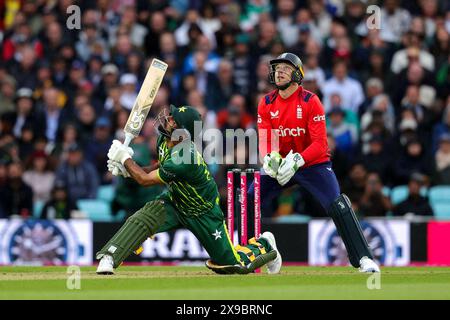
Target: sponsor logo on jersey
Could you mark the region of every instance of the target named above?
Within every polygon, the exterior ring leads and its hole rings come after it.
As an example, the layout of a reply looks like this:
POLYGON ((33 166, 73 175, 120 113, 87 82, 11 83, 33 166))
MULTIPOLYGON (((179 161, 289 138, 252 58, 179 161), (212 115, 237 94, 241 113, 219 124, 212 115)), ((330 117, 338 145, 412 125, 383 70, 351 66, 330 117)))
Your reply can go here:
POLYGON ((275 119, 279 118, 279 110, 275 111, 277 112, 270 112, 271 118, 271 119, 275 119))
POLYGON ((274 129, 274 130, 278 136, 284 137, 288 136, 297 137, 301 135, 302 134, 306 134, 306 130, 303 128, 298 127, 296 128, 285 128, 282 126, 281 125, 278 129, 274 129))
POLYGON ((325 121, 325 115, 316 115, 313 119, 313 121, 317 122, 324 121, 325 121))
POLYGON ((260 115, 258 113, 257 118, 257 123, 262 123, 262 119, 260 115))
POLYGON ((297 110, 296 115, 297 113, 297 119, 302 119, 302 109, 301 105, 297 105, 297 110))

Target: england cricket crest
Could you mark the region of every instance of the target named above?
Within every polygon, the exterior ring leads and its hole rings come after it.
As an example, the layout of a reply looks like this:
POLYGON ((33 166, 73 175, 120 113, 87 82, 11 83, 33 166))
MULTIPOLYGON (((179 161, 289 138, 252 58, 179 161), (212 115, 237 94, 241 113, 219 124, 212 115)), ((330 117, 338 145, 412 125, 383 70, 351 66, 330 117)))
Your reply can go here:
POLYGON ((297 105, 296 113, 297 117, 297 119, 302 119, 302 109, 301 105, 297 105))

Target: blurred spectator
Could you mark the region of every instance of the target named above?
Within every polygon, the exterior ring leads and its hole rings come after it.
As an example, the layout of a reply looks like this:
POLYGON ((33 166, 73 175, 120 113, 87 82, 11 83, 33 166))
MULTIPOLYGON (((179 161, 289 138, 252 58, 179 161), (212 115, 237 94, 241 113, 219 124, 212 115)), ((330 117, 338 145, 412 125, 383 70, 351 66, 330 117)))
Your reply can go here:
POLYGON ((144 42, 144 46, 147 56, 155 56, 160 55, 162 50, 161 41, 164 33, 167 29, 167 21, 166 17, 163 12, 157 11, 151 13, 149 24, 149 29, 145 37, 144 42))
POLYGON ((327 136, 329 152, 330 152, 332 162, 333 166, 333 170, 335 173, 339 181, 343 181, 347 174, 348 168, 348 158, 345 153, 340 150, 336 148, 336 141, 333 136, 329 133, 328 132, 327 136))
POLYGON ((61 108, 60 96, 58 90, 55 88, 48 88, 44 91, 43 98, 43 108, 45 115, 45 134, 46 138, 50 141, 55 141, 57 137, 58 131, 62 123, 69 117, 66 109, 63 111, 61 108))
POLYGON ((76 204, 68 198, 68 192, 63 182, 57 181, 54 186, 51 192, 51 197, 45 204, 42 210, 40 218, 43 219, 70 219, 72 210, 77 210, 76 204))
POLYGON ((14 61, 10 62, 9 67, 9 73, 15 76, 18 88, 27 87, 32 89, 36 88, 37 84, 36 67, 37 58, 36 53, 32 47, 27 44, 18 50, 18 54, 13 57, 15 57, 14 61))
POLYGON ((120 24, 118 28, 120 29, 123 28, 128 30, 129 36, 132 44, 138 48, 142 47, 144 43, 144 40, 148 32, 147 28, 137 22, 137 16, 136 7, 132 5, 127 5, 122 8, 120 24))
POLYGON ((120 104, 125 108, 128 110, 131 110, 137 97, 137 92, 136 88, 137 84, 137 79, 135 75, 127 73, 127 74, 122 75, 120 79, 121 91, 120 104))
POLYGON ((50 194, 53 187, 54 182, 55 178, 55 174, 51 167, 50 160, 44 152, 40 151, 35 151, 30 157, 28 161, 27 170, 24 172, 23 177, 24 182, 32 188, 33 192, 33 202, 40 201, 48 201, 50 198, 50 194))
POLYGON ((228 103, 233 93, 235 93, 237 89, 233 81, 233 67, 232 63, 228 60, 222 60, 219 64, 219 68, 217 74, 217 76, 213 74, 208 74, 207 77, 205 97, 205 103, 209 110, 217 111, 225 107, 228 103))
POLYGON ((15 106, 14 105, 14 100, 16 92, 15 87, 16 89, 16 81, 12 76, 6 75, 4 78, 0 79, 0 116, 5 113, 14 111, 15 106))
POLYGON ((17 91, 15 99, 16 107, 16 113, 15 115, 16 119, 13 130, 14 134, 17 138, 20 138, 22 133, 22 128, 26 126, 30 127, 34 130, 34 135, 39 136, 44 134, 43 126, 44 120, 44 115, 36 110, 34 106, 33 93, 31 89, 27 88, 22 88, 17 91))
POLYGON ((128 34, 125 29, 122 31, 118 30, 117 42, 116 42, 112 52, 112 63, 115 64, 122 72, 125 68, 126 60, 128 56, 134 49, 128 34))
POLYGON ((324 39, 328 37, 330 32, 332 19, 330 14, 327 10, 327 5, 326 1, 322 0, 314 1, 310 0, 308 3, 309 9, 311 13, 312 19, 312 23, 317 30, 321 37, 324 39))
POLYGON ((345 122, 345 111, 338 106, 332 108, 327 114, 329 124, 327 127, 327 131, 333 136, 336 141, 336 148, 340 151, 345 153, 349 155, 352 155, 354 151, 354 148, 357 142, 357 136, 358 132, 356 126, 349 123, 345 122))
POLYGON ((7 176, 8 174, 7 182, 0 191, 0 202, 7 217, 14 216, 25 218, 31 217, 33 206, 33 190, 22 180, 23 172, 23 168, 21 162, 12 162, 7 167, 7 176))
POLYGON ((380 136, 372 136, 370 139, 368 144, 369 148, 367 153, 361 156, 360 160, 364 165, 366 169, 370 172, 377 173, 380 178, 383 182, 389 182, 391 177, 390 173, 391 169, 391 165, 392 159, 390 155, 386 150, 383 138, 380 136))
POLYGON ((22 159, 27 159, 29 155, 33 152, 34 148, 34 143, 37 138, 35 135, 35 132, 31 126, 26 125, 22 127, 21 134, 20 138, 17 140, 18 144, 19 158, 22 159))
MULTIPOLYGON (((360 107, 359 109, 359 113, 360 117, 362 115, 371 107, 376 96, 383 93, 384 89, 383 83, 380 79, 376 78, 370 78, 370 79, 366 81, 366 98, 363 103, 360 107)), ((361 118, 361 127, 363 127, 363 121, 361 118)))
POLYGON ((395 129, 395 111, 391 103, 388 95, 384 94, 378 94, 377 96, 373 97, 372 102, 368 107, 367 111, 362 115, 361 120, 361 128, 364 132, 376 117, 381 117, 384 123, 386 129, 392 134, 394 133, 395 129))
POLYGON ((236 36, 236 42, 234 50, 234 56, 232 60, 233 64, 233 81, 237 89, 237 93, 244 95, 248 95, 253 82, 255 71, 257 61, 254 58, 256 52, 250 52, 250 39, 248 35, 244 34, 240 34, 236 36))
POLYGON ((80 107, 76 115, 77 119, 77 127, 79 131, 79 139, 81 143, 85 143, 87 141, 91 138, 94 131, 96 116, 94 108, 89 104, 84 104, 80 106, 80 107))
POLYGON ((394 44, 400 42, 402 35, 406 32, 411 20, 411 16, 408 11, 400 7, 400 0, 386 0, 383 4, 381 11, 381 19, 380 24, 384 26, 381 30, 381 36, 384 41, 389 42, 394 44))
POLYGON ((111 130, 111 124, 109 119, 105 117, 101 117, 96 121, 92 139, 87 142, 84 151, 85 156, 86 160, 96 167, 98 175, 99 175, 101 184, 110 184, 112 180, 112 175, 107 169, 107 157, 108 151, 112 143, 111 130))
POLYGON ((342 192, 346 194, 352 200, 352 204, 355 211, 358 211, 358 204, 364 193, 365 192, 367 176, 367 170, 361 162, 357 162, 352 164, 349 171, 348 176, 343 180, 342 185, 342 192))
POLYGON ((422 143, 419 140, 413 139, 406 144, 406 148, 404 150, 400 155, 395 163, 395 166, 393 171, 396 185, 401 184, 407 184, 412 173, 417 172, 424 174, 429 174, 429 168, 430 170, 429 162, 424 152, 422 143))
POLYGON ((44 37, 43 38, 44 51, 44 55, 48 60, 53 61, 58 53, 64 42, 64 38, 63 29, 59 23, 55 21, 53 21, 45 25, 44 37))
POLYGON ((446 133, 439 136, 439 145, 434 157, 434 183, 441 184, 450 185, 450 134, 446 133))
POLYGON ((450 96, 448 100, 449 103, 443 112, 442 121, 434 125, 432 139, 432 152, 435 153, 438 147, 439 141, 441 136, 445 134, 450 134, 450 96))
MULTIPOLYGON (((399 74, 403 70, 407 68, 412 62, 419 62, 420 66, 430 71, 434 71, 435 65, 434 57, 430 53, 425 50, 418 47, 416 47, 420 45, 420 40, 419 43, 412 45, 404 49, 397 51, 394 55, 392 59, 391 66, 391 71, 395 74, 399 74)), ((410 37, 416 37, 416 35, 411 34, 410 37)))
POLYGON ((93 165, 84 159, 83 152, 80 146, 74 143, 68 150, 68 158, 60 164, 56 171, 56 180, 61 181, 67 186, 69 200, 75 202, 80 199, 92 199, 96 198, 99 184, 99 179, 97 171, 93 165))
POLYGON ((102 79, 96 89, 95 94, 101 101, 105 101, 110 89, 118 85, 119 73, 119 68, 114 64, 110 63, 103 66, 101 70, 102 79))
POLYGON ((271 9, 271 5, 269 0, 250 0, 245 3, 243 8, 240 22, 240 26, 242 30, 247 31, 252 31, 259 24, 260 20, 260 16, 264 13, 268 13, 271 9))
POLYGON ((74 144, 79 142, 79 135, 76 124, 69 122, 64 125, 62 129, 62 133, 60 139, 56 142, 53 150, 51 156, 61 161, 67 160, 68 152, 69 148, 74 144))
POLYGON ((426 181, 424 175, 417 173, 413 173, 409 179, 408 188, 408 197, 403 201, 396 205, 393 209, 393 214, 396 216, 402 216, 411 214, 415 215, 426 216, 433 216, 433 210, 429 203, 428 199, 420 194, 420 190, 424 185, 426 181))
POLYGON ((364 100, 364 94, 361 86, 359 82, 347 76, 347 67, 345 62, 339 61, 333 66, 333 77, 325 82, 322 88, 324 108, 327 113, 330 109, 331 105, 331 95, 337 93, 342 97, 342 106, 345 110, 349 110, 358 113, 358 109, 364 100))
POLYGON ((5 39, 3 45, 3 59, 6 61, 11 59, 17 54, 17 50, 24 45, 30 44, 34 50, 35 50, 39 57, 42 57, 43 51, 43 47, 41 42, 37 38, 33 36, 31 26, 26 22, 22 23, 19 23, 15 26, 13 31, 10 36, 5 39))
POLYGON ((104 61, 109 60, 109 55, 107 50, 107 44, 101 36, 100 32, 95 24, 83 24, 83 27, 80 31, 79 35, 79 39, 75 46, 77 54, 85 63, 94 55, 100 53, 100 55, 104 61))
POLYGON ((238 94, 234 94, 231 98, 227 108, 220 110, 217 115, 217 126, 219 129, 228 128, 236 129, 239 128, 247 129, 254 124, 254 120, 251 114, 247 112, 246 102, 244 96, 238 94), (229 119, 230 112, 234 115, 238 115, 238 121, 235 123, 229 119))
POLYGON ((207 24, 202 21, 199 14, 196 10, 191 9, 187 13, 185 18, 183 22, 175 31, 175 36, 177 44, 180 47, 189 45, 189 43, 195 43, 197 39, 197 36, 192 37, 190 34, 195 27, 197 35, 204 34, 215 46, 215 41, 214 32, 217 30, 212 30, 207 28, 207 24))
POLYGON ((367 179, 365 190, 358 204, 359 208, 359 214, 365 217, 376 216, 381 217, 386 216, 387 213, 392 209, 392 205, 389 198, 382 193, 383 185, 377 173, 369 173, 367 179))
POLYGON ((319 88, 322 88, 325 82, 325 73, 321 67, 319 65, 319 59, 318 55, 312 54, 310 54, 306 56, 305 67, 304 65, 305 73, 305 77, 304 81, 311 80, 315 79, 314 80, 316 81, 319 88))
POLYGON ((278 0, 277 3, 277 28, 279 32, 285 46, 290 47, 294 45, 297 41, 298 33, 298 26, 295 22, 295 12, 296 6, 295 1, 291 0, 278 0))

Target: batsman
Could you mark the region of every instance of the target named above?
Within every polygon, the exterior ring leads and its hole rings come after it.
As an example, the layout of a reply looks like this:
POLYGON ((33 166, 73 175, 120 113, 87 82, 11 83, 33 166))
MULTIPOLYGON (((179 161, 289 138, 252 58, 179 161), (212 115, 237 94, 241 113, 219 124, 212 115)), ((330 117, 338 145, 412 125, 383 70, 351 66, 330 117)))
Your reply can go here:
POLYGON ((194 126, 196 121, 202 121, 197 110, 189 106, 176 107, 171 105, 168 113, 166 109, 160 112, 155 122, 158 126, 159 135, 157 140, 158 164, 152 167, 141 167, 132 160, 133 150, 115 139, 108 153, 108 169, 112 172, 125 177, 130 177, 143 186, 150 186, 158 184, 166 184, 168 192, 145 204, 142 208, 132 215, 104 247, 95 256, 100 260, 97 270, 97 274, 112 274, 131 253, 142 251, 142 243, 148 238, 158 233, 186 227, 194 234, 209 254, 210 259, 206 261, 206 267, 219 274, 247 274, 266 264, 268 273, 279 273, 282 262, 273 234, 265 231, 258 239, 254 238, 250 239, 247 246, 234 246, 230 240, 225 223, 224 215, 219 206, 219 195, 217 186, 194 142, 194 126))
MULTIPOLYGON (((261 176, 261 199, 266 202, 271 202, 285 188, 298 184, 311 194, 332 219, 346 247, 351 265, 363 272, 380 272, 379 266, 373 261, 373 257, 348 197, 340 192, 339 184, 333 171, 328 148, 324 109, 317 95, 304 89, 301 85, 304 74, 302 62, 299 57, 291 53, 284 53, 269 62, 270 71, 269 80, 277 88, 263 97, 258 106, 258 130, 260 154, 265 155, 263 167, 266 174, 261 176)), ((252 186, 248 193, 253 194, 252 186)))

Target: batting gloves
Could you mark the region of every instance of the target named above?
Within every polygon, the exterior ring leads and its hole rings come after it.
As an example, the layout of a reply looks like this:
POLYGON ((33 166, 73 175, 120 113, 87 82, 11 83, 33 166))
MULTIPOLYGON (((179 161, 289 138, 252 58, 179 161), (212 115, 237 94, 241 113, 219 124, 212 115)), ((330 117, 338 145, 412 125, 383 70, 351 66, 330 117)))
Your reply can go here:
POLYGON ((130 176, 130 175, 124 166, 119 162, 108 159, 107 164, 108 171, 109 171, 115 176, 122 176, 125 178, 131 177, 130 176))
POLYGON ((108 158, 111 160, 118 162, 123 165, 125 161, 133 156, 134 152, 131 148, 124 145, 118 140, 114 140, 108 152, 108 158))
POLYGON ((279 167, 278 172, 276 177, 279 184, 283 186, 288 183, 293 176, 299 168, 303 166, 305 162, 301 155, 299 153, 295 153, 291 150, 287 156, 283 159, 279 167))

